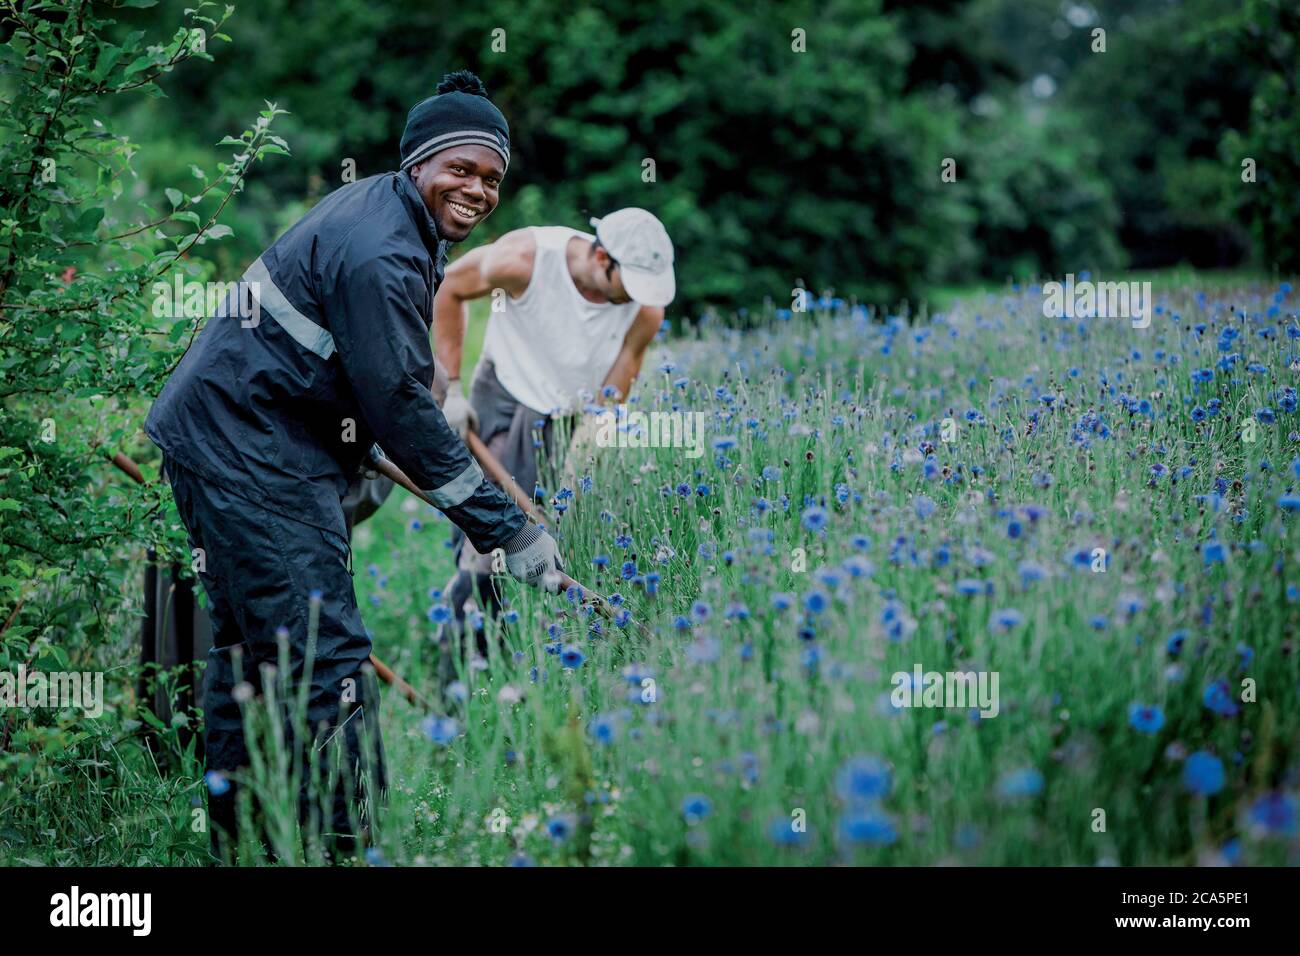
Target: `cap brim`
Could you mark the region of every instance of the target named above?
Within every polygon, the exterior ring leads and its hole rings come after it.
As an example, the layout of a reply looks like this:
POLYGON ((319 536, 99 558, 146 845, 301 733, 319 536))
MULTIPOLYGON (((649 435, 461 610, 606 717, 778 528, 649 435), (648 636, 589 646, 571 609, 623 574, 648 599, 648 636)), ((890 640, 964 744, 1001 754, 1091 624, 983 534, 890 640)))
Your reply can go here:
POLYGON ((671 267, 660 273, 652 273, 634 270, 621 265, 620 270, 624 287, 630 298, 641 305, 653 307, 663 307, 669 305, 675 297, 675 274, 671 267))

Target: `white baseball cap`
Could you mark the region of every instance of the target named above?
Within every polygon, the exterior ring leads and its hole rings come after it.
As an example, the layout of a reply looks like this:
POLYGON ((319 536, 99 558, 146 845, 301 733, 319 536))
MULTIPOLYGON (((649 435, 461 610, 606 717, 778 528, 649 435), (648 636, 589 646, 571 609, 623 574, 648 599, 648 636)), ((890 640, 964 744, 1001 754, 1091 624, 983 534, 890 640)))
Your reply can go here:
POLYGON ((661 221, 647 210, 636 207, 628 207, 590 221, 601 244, 620 267, 623 284, 630 298, 642 305, 659 307, 669 305, 675 296, 674 253, 672 243, 661 221))

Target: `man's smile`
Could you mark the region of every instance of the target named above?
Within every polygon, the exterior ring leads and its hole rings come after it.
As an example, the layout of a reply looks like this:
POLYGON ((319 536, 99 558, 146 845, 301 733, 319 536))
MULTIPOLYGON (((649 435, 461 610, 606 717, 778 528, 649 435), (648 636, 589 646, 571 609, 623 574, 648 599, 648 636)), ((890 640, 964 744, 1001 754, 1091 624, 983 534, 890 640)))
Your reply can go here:
POLYGON ((450 199, 445 199, 446 206, 456 218, 468 225, 475 223, 484 213, 483 208, 450 199))

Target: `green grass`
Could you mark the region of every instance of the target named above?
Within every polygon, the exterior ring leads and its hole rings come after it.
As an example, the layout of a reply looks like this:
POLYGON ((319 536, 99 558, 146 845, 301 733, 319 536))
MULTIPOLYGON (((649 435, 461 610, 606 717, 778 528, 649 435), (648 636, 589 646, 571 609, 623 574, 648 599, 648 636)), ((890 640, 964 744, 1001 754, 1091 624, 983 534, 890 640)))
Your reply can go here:
MULTIPOLYGON (((604 626, 599 634, 565 596, 544 596, 504 582, 516 619, 489 623, 489 659, 467 663, 436 642, 429 614, 451 572, 447 520, 400 492, 355 535, 358 596, 379 655, 429 697, 459 731, 448 745, 429 740, 422 713, 387 691, 381 715, 392 785, 371 862, 498 865, 520 859, 541 864, 1094 864, 1295 863, 1298 844, 1283 819, 1296 806, 1300 608, 1295 517, 1287 510, 1300 438, 1291 399, 1295 296, 1276 302, 1274 282, 1157 286, 1163 310, 1144 331, 1121 319, 1046 320, 1040 297, 1008 293, 956 301, 925 328, 827 313, 749 333, 718 329, 658 346, 646 362, 636 406, 704 412, 708 439, 733 438, 691 460, 678 449, 602 449, 576 467, 572 498, 549 516, 573 575, 604 594, 617 593, 648 633, 604 626), (978 720, 966 710, 894 709, 891 676, 920 664, 925 671, 998 672, 1000 713, 978 720), (1241 361, 1200 384, 1190 374, 1219 362, 1218 334, 1229 325, 1243 333, 1228 345, 1241 361), (1163 725, 1146 733, 1129 720, 1133 705, 1159 707, 1163 725), (1188 756, 1223 766, 1220 789, 1188 771, 1188 756), (656 588, 619 578, 625 560, 660 576, 656 588), (580 648, 582 665, 566 668, 548 644, 580 648), (1219 415, 1195 423, 1190 413, 1220 400, 1219 415), (942 441, 943 419, 955 419, 955 441, 942 441), (793 607, 777 609, 773 595, 791 594, 793 607)), ((11 860, 169 863, 199 860, 204 840, 186 829, 201 787, 193 762, 174 752, 171 772, 108 731, 82 744, 94 764, 58 777, 34 764, 25 799, 6 821, 11 860), (60 840, 34 837, 44 823, 60 840)))

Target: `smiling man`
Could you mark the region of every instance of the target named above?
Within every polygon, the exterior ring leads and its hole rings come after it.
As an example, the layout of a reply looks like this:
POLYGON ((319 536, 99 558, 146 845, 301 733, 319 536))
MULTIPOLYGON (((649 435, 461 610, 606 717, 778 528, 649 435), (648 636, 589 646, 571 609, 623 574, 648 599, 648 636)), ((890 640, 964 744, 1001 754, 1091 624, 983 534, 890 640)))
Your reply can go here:
MULTIPOLYGON (((401 168, 342 187, 324 200, 265 251, 245 273, 241 293, 258 303, 253 318, 229 301, 207 324, 160 394, 145 425, 158 445, 209 601, 215 638, 205 677, 205 743, 213 839, 234 834, 238 772, 250 763, 238 702, 257 690, 262 666, 275 665, 282 641, 290 653, 292 687, 307 698, 308 750, 340 745, 345 766, 335 792, 326 796, 325 828, 347 845, 358 810, 347 796, 375 795, 383 785, 383 761, 371 681, 362 672, 372 647, 355 600, 343 497, 365 459, 380 452, 409 475, 481 551, 503 548, 510 573, 529 584, 551 586, 557 566, 555 542, 487 481, 430 394, 435 368, 429 340, 433 296, 443 276, 448 243, 461 241, 495 208, 509 161, 509 127, 475 76, 462 72, 444 78, 435 95, 412 108, 401 143, 401 168), (301 690, 310 657, 310 686, 301 690)), ((305 820, 317 799, 306 781, 300 805, 305 820)))

